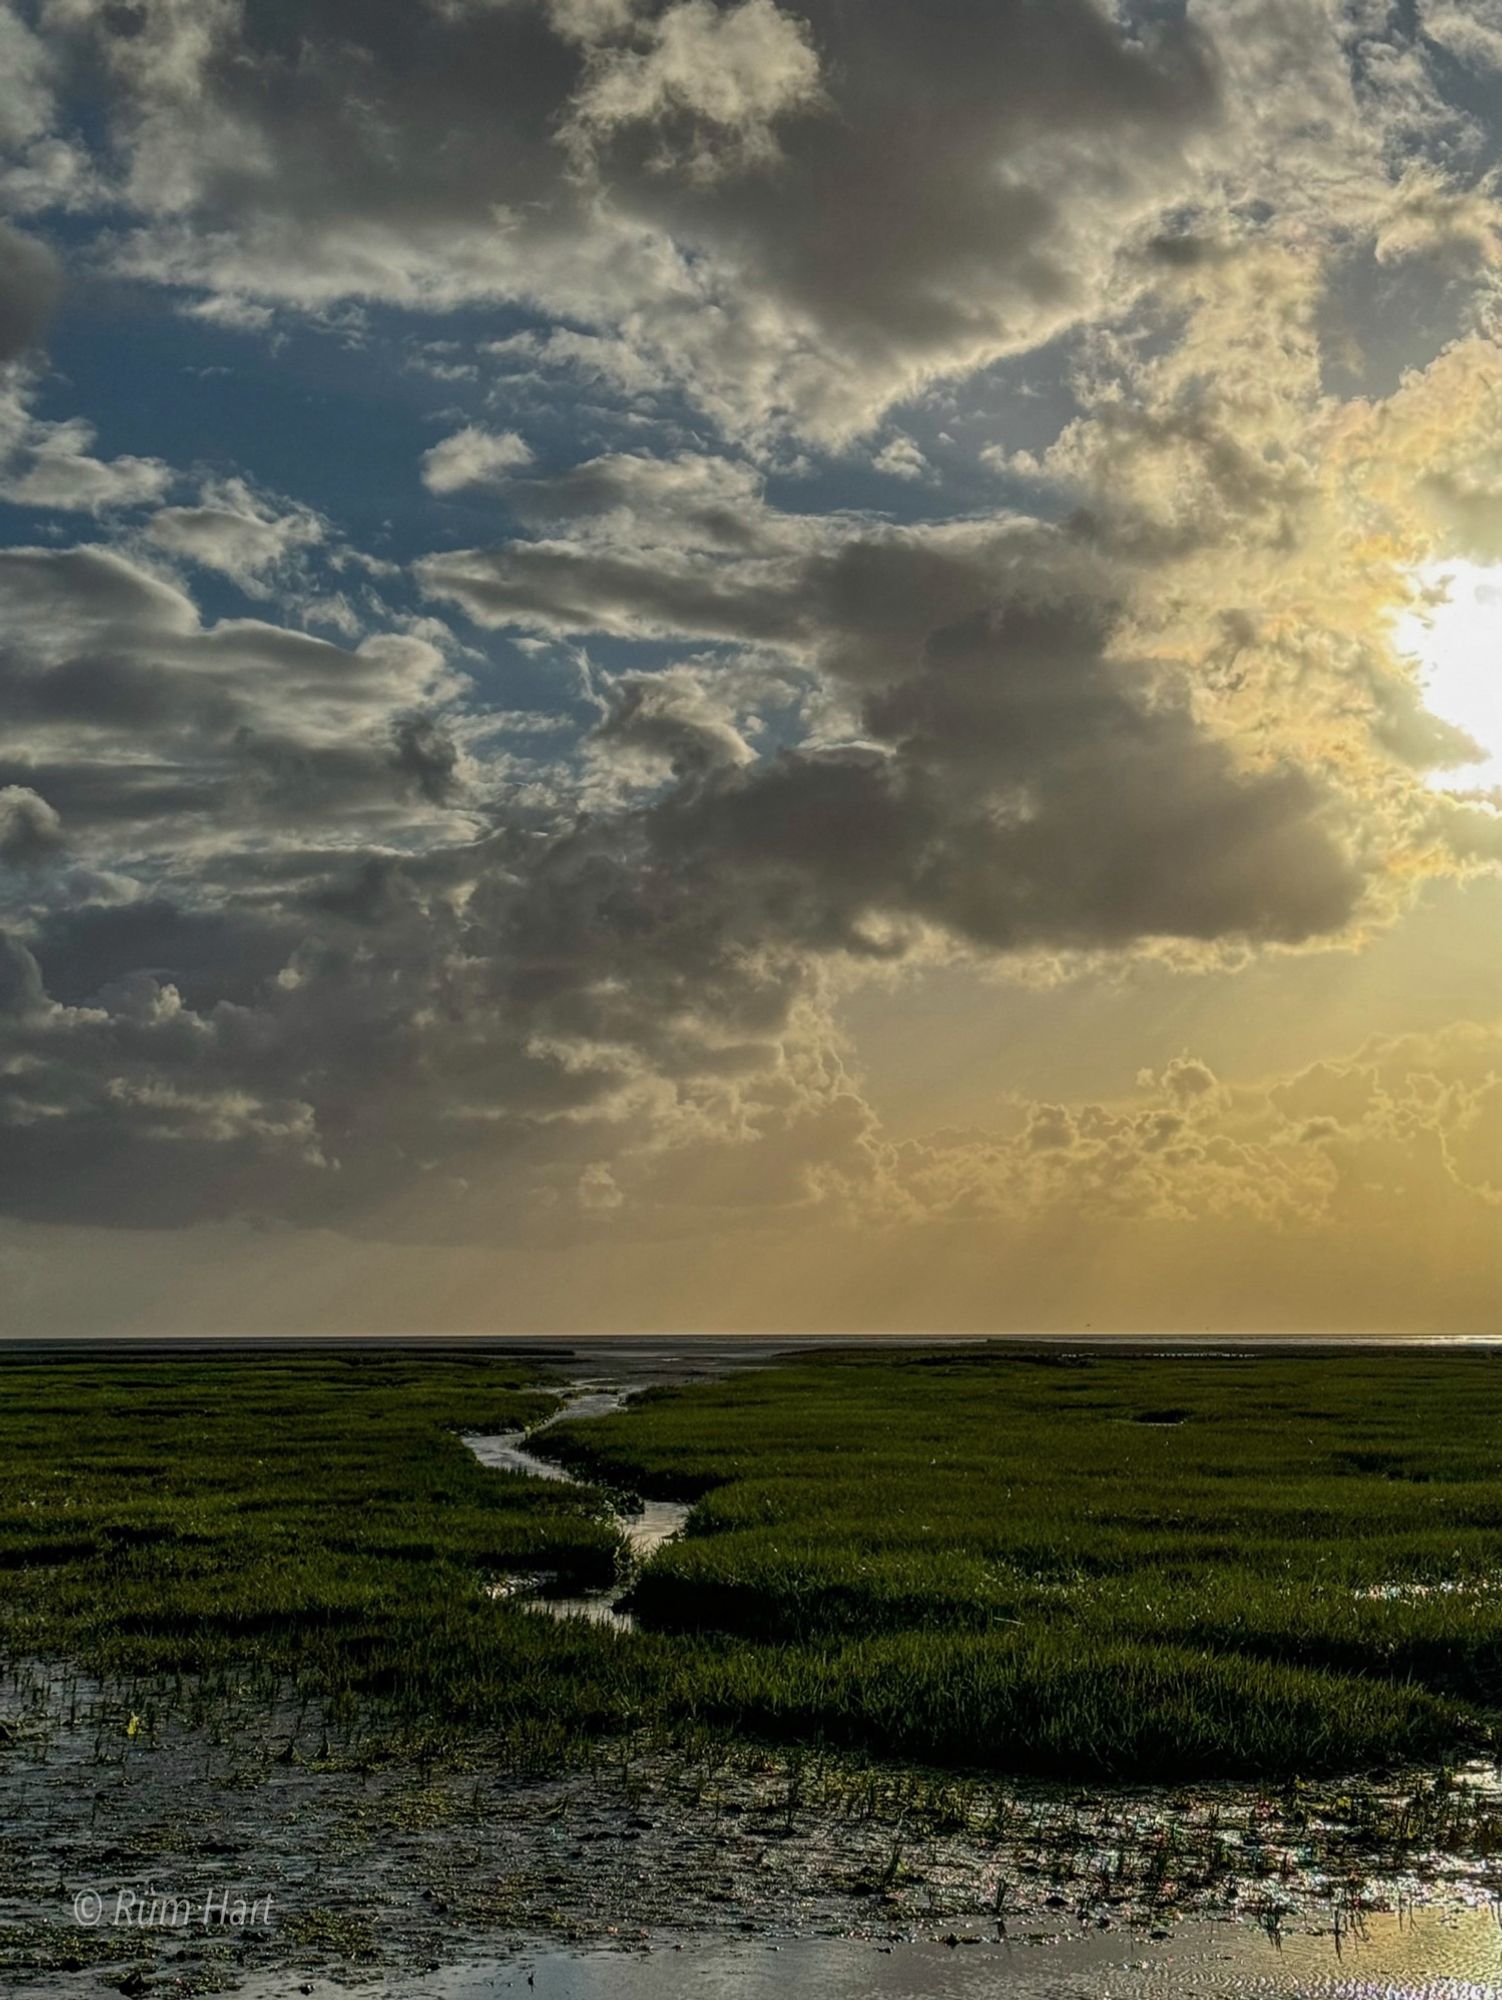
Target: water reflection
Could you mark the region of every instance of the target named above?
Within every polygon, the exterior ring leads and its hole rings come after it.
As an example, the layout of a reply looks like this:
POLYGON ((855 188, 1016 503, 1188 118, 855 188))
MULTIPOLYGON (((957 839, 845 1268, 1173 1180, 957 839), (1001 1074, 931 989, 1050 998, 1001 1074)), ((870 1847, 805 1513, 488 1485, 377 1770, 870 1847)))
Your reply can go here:
MULTIPOLYGON (((777 1943, 702 1943, 604 1952, 524 1954, 508 1962, 477 1963, 397 1980, 382 1991, 398 2000, 668 2000, 789 2000, 789 1995, 821 2000, 1111 2000, 1502 2000, 1502 1932, 1491 1909, 1370 1916, 1360 1932, 1272 1939, 1231 1925, 1190 1924, 1158 1942, 1095 1934, 1034 1943, 964 1940, 952 1944, 879 1944, 853 1939, 787 1939, 777 1943)), ((332 2000, 336 1989, 315 1981, 301 1990, 332 2000)))

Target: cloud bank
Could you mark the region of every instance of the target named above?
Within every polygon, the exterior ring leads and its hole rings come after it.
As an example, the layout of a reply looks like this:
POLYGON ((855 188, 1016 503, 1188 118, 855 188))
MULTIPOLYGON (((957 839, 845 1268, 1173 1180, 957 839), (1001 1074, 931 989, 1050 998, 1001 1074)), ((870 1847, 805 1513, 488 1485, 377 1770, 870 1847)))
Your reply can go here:
POLYGON ((1036 983, 1363 949, 1432 882, 1476 879, 1502 860, 1498 801, 1430 783, 1458 754, 1395 636, 1438 561, 1502 562, 1502 225, 1485 91, 1502 33, 1484 5, 1395 14, 1323 0, 1160 8, 949 0, 420 0, 396 10, 337 0, 53 0, 0 12, 0 370, 0 498, 23 522, 0 558, 0 1207, 28 1223, 157 1227, 269 1218, 418 1243, 677 1230, 709 1209, 729 1233, 793 1214, 869 1232, 1056 1225, 1368 1230, 1408 1173, 1434 1212, 1491 1213, 1496 1100, 1484 1023, 1420 1051, 1401 1039, 1254 1086, 1185 1059, 1111 1101, 1020 1098, 1006 1130, 899 1140, 882 1124, 840 1025, 851 992, 938 963, 1036 983), (246 449, 121 449, 103 411, 72 412, 38 345, 69 299, 67 276, 274 365, 301 340, 343 341, 350 378, 399 349, 387 409, 415 437, 383 520, 351 482, 341 497, 371 538, 358 548, 330 497, 283 490, 246 449))

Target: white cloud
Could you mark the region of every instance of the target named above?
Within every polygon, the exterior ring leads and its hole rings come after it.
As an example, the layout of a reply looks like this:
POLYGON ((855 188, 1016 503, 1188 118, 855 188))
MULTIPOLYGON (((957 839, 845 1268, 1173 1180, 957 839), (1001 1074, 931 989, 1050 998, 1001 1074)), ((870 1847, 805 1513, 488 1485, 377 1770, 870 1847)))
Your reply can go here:
POLYGON ((899 433, 877 452, 872 462, 875 469, 888 475, 907 480, 919 480, 931 469, 918 443, 909 436, 899 433))
POLYGON ((28 786, 0 785, 0 864, 24 866, 53 857, 64 845, 60 818, 52 806, 28 786))
POLYGON ((820 63, 803 24, 769 0, 749 0, 721 9, 704 0, 678 0, 645 29, 646 48, 615 46, 598 57, 573 105, 570 135, 587 148, 597 137, 631 125, 667 128, 676 120, 687 121, 689 135, 679 144, 663 130, 655 157, 660 168, 678 167, 696 181, 712 181, 724 173, 771 165, 780 157, 776 129, 779 119, 821 103, 820 63))
POLYGON ((47 45, 40 36, 32 32, 8 4, 0 7, 0 151, 13 152, 44 133, 55 114, 51 75, 52 61, 47 45))
POLYGON ((158 459, 128 455, 106 460, 94 456, 95 428, 82 418, 53 423, 33 419, 23 434, 19 448, 0 475, 0 495, 14 504, 61 511, 100 514, 147 505, 161 498, 173 480, 171 470, 158 459))
POLYGON ((447 495, 474 486, 503 485, 508 475, 531 463, 532 453, 525 440, 514 432, 490 433, 476 426, 468 426, 425 452, 420 470, 424 486, 437 495, 447 495))
POLYGON ((1502 4, 1497 0, 1435 0, 1435 4, 1421 5, 1419 13, 1424 33, 1463 63, 1485 71, 1502 71, 1502 4))
POLYGON ((667 387, 671 379, 660 364, 651 363, 633 343, 621 337, 582 333, 572 329, 554 327, 544 335, 526 331, 486 345, 484 351, 511 376, 564 368, 586 381, 605 383, 630 396, 647 395, 667 387))
POLYGON ((275 322, 275 313, 271 307, 230 293, 221 293, 189 302, 182 307, 184 315, 209 325, 247 333, 267 331, 275 322))

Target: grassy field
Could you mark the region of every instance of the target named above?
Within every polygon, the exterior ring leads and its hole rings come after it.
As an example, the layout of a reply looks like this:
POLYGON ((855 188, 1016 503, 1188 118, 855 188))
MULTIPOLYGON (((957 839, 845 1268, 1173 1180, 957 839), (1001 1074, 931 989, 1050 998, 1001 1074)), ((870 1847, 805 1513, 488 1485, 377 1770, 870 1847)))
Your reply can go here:
POLYGON ((558 1394, 528 1383, 528 1370, 489 1359, 230 1356, 0 1364, 0 1641, 10 1659, 69 1659, 103 1675, 205 1674, 238 1684, 297 1676, 322 1694, 432 1708, 451 1644, 462 1654, 491 1642, 501 1622, 522 1655, 538 1620, 499 1619, 484 1583, 541 1567, 583 1587, 613 1578, 620 1538, 602 1495, 575 1486, 499 1476, 480 1467, 457 1433, 522 1428, 557 1408, 558 1394))
POLYGON ((587 1475, 661 1495, 702 1496, 689 1538, 663 1551, 638 1584, 635 1602, 654 1628, 737 1635, 759 1661, 769 1641, 828 1662, 814 1688, 746 1673, 741 1714, 788 1734, 835 1730, 922 1756, 1067 1770, 1286 1770, 1436 1753, 1445 1743, 1488 1732, 1502 1699, 1502 1370, 1489 1354, 1405 1352, 1142 1356, 966 1349, 852 1352, 642 1400, 617 1417, 552 1431, 549 1447, 587 1475))
POLYGON ((1487 1355, 1430 1352, 1158 1357, 969 1349, 829 1353, 639 1400, 619 1415, 551 1429, 545 1447, 599 1485, 577 1489, 481 1470, 455 1433, 516 1427, 554 1406, 516 1364, 481 1358, 320 1356, 0 1365, 0 1642, 12 1658, 70 1658, 104 1674, 288 1678, 352 1711, 368 1706, 435 1740, 506 1728, 548 1755, 645 1725, 667 1736, 721 1729, 782 1742, 844 1745, 956 1768, 1103 1777, 1282 1776, 1439 1761, 1491 1744, 1502 1706, 1502 1374, 1487 1355), (599 1487, 698 1500, 688 1537, 658 1554, 634 1587, 645 1630, 629 1636, 544 1620, 485 1594, 497 1574, 547 1567, 580 1584, 607 1578, 621 1551, 599 1487))

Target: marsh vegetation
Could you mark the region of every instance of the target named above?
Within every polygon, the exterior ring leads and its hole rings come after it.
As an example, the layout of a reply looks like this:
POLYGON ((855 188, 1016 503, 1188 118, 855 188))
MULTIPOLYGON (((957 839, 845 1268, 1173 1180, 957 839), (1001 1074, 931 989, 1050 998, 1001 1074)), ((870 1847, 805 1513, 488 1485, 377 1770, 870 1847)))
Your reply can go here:
POLYGON ((478 1729, 523 1735, 536 1759, 643 1726, 679 1741, 705 1731, 790 1745, 843 1747, 957 1769, 1101 1778, 1281 1777, 1451 1761, 1492 1745, 1502 1696, 1502 1380, 1485 1354, 1416 1352, 1140 1355, 973 1348, 823 1353, 688 1388, 647 1391, 614 1414, 554 1423, 533 1442, 584 1482, 541 1481, 481 1467, 460 1434, 524 1429, 557 1412, 560 1394, 519 1363, 480 1357, 321 1355, 7 1364, 0 1469, 1 1635, 11 1659, 74 1660, 104 1679, 298 1688, 305 1698, 432 1752, 478 1729), (603 1585, 629 1562, 615 1510, 634 1494, 693 1501, 686 1534, 657 1551, 631 1584, 637 1632, 531 1618, 494 1585, 543 1570, 575 1589, 603 1585))
POLYGON ((856 1741, 941 1763, 1093 1776, 1306 1773, 1439 1758, 1492 1741, 1502 1683, 1502 1376, 1486 1353, 1407 1351, 1128 1354, 970 1349, 825 1355, 683 1392, 649 1392, 615 1417, 552 1429, 547 1448, 585 1476, 655 1494, 697 1497, 689 1532, 649 1564, 632 1597, 650 1627, 719 1642, 715 1711, 778 1736, 856 1741))

